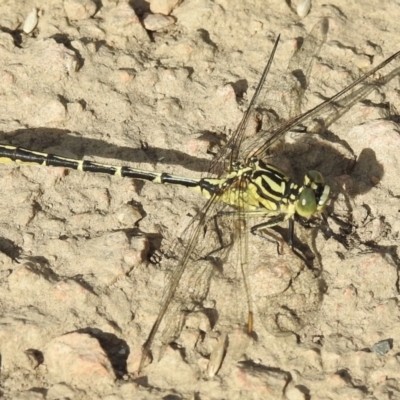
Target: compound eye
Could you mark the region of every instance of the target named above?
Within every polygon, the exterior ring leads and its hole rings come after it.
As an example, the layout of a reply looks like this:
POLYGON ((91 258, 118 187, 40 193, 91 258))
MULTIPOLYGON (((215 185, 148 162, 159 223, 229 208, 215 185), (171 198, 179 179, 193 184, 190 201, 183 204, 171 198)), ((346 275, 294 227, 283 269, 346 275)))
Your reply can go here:
POLYGON ((302 192, 300 194, 298 200, 296 204, 296 211, 300 216, 308 218, 309 217, 315 213, 316 213, 317 209, 317 204, 314 191, 310 188, 304 188, 302 192))
POLYGON ((310 171, 309 170, 305 178, 305 184, 308 184, 309 182, 314 183, 318 185, 319 184, 323 185, 324 183, 324 179, 321 173, 317 171, 313 170, 310 171))

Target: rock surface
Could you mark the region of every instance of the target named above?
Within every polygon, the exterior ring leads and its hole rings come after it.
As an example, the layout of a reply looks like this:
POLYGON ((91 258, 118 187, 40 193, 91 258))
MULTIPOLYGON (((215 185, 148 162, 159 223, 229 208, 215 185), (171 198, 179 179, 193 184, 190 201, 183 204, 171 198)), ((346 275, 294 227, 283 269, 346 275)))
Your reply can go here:
MULTIPOLYGON (((186 274, 175 299, 199 298, 168 320, 165 336, 175 343, 162 347, 159 334, 153 346, 154 361, 137 377, 142 347, 157 315, 173 261, 169 250, 206 200, 183 187, 151 184, 118 177, 57 168, 0 164, 1 193, 0 228, 0 395, 6 399, 151 399, 155 398, 248 399, 400 399, 399 255, 398 251, 400 195, 398 136, 399 78, 375 90, 328 126, 327 132, 320 135, 288 134, 274 162, 300 183, 307 169, 319 169, 332 189, 334 218, 329 218, 331 230, 296 224, 296 241, 309 244, 305 250, 311 270, 283 244, 278 255, 276 243, 250 235, 248 280, 254 305, 254 337, 243 332, 247 319, 247 302, 235 251, 222 251, 223 263, 199 259, 186 274), (226 336, 226 352, 221 362, 209 357, 226 336), (158 259, 157 249, 164 253, 159 266, 148 262, 149 258, 158 259), (384 350, 375 351, 378 343, 386 343, 384 350), (178 326, 183 332, 173 337, 178 326), (343 227, 338 221, 352 222, 343 227)), ((304 38, 324 16, 329 20, 328 38, 316 58, 307 83, 311 93, 302 100, 303 111, 334 94, 400 48, 398 37, 399 6, 392 2, 313 2, 310 12, 302 19, 282 1, 246 0, 239 2, 220 0, 193 0, 161 2, 136 2, 53 0, 37 5, 38 25, 27 35, 20 30, 33 4, 11 0, 3 3, 0 18, 0 142, 43 152, 195 178, 205 174, 212 158, 207 149, 217 151, 236 128, 253 93, 278 33, 282 37, 267 82, 267 100, 275 99, 273 110, 283 108, 289 93, 282 79, 298 38, 304 38), (150 33, 143 25, 146 13, 162 13, 175 23, 150 33)), ((228 218, 220 218, 225 238, 229 240, 238 223, 226 226, 228 218)), ((397 60, 380 72, 381 78, 400 66, 397 60)), ((252 136, 261 120, 254 120, 247 133, 252 136)), ((263 123, 274 122, 274 114, 264 114, 263 123)), ((178 312, 182 307, 176 299, 171 308, 178 312)), ((198 241, 198 249, 209 246, 198 241)))

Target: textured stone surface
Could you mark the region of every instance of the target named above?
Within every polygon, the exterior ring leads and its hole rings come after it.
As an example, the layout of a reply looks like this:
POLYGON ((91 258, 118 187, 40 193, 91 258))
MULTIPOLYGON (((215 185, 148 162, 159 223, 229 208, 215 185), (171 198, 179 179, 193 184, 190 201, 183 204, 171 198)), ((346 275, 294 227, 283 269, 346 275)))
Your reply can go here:
MULTIPOLYGON (((185 273, 172 308, 153 347, 154 361, 137 377, 142 347, 154 322, 174 261, 170 249, 206 199, 181 187, 157 185, 117 177, 35 166, 0 165, 0 343, 1 369, 0 392, 5 399, 147 399, 176 397, 210 399, 383 399, 400 397, 399 371, 398 240, 400 228, 399 137, 398 133, 399 85, 397 76, 387 85, 374 90, 328 127, 328 133, 316 135, 289 134, 272 161, 300 183, 308 169, 320 169, 332 189, 332 209, 340 220, 353 222, 344 228, 336 219, 328 218, 332 232, 296 225, 297 241, 307 243, 311 271, 285 244, 278 247, 264 238, 249 236, 249 278, 254 308, 254 337, 245 334, 248 306, 236 250, 222 252, 222 263, 199 259, 185 273), (220 363, 209 358, 226 336, 226 350, 216 375, 211 379, 208 372, 220 363), (149 264, 148 258, 157 259, 156 248, 165 252, 159 265, 149 264), (387 353, 370 350, 381 341, 389 344, 387 353), (347 248, 331 235, 347 239, 347 248), (164 338, 174 341, 172 346, 161 345, 164 338)), ((266 99, 276 102, 266 109, 280 110, 290 94, 282 81, 298 38, 304 38, 323 16, 329 18, 328 38, 314 62, 308 82, 311 93, 303 99, 303 111, 335 93, 400 48, 398 36, 399 7, 392 2, 348 2, 337 0, 325 4, 314 2, 308 15, 301 19, 281 0, 224 1, 200 0, 135 2, 54 0, 37 4, 38 25, 27 35, 20 32, 33 4, 9 0, 0 7, 0 142, 40 151, 192 177, 205 176, 213 152, 230 137, 248 105, 278 33, 282 36, 267 81, 266 99), (175 23, 151 33, 144 27, 146 13, 159 13, 172 18, 175 23)), ((237 225, 227 216, 219 221, 228 244, 237 225)), ((261 120, 254 118, 245 134, 254 135, 261 120)), ((383 77, 400 65, 397 61, 380 72, 383 77)), ((198 241, 199 251, 212 245, 198 241)), ((285 238, 287 225, 281 226, 285 238)))

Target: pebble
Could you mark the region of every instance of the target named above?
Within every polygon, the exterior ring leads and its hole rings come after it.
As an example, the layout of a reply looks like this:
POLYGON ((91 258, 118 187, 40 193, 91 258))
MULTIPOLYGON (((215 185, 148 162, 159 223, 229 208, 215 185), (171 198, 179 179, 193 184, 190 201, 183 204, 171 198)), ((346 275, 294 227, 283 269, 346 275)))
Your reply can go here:
POLYGON ((299 2, 296 8, 296 11, 299 16, 299 17, 303 18, 307 16, 310 11, 311 7, 311 0, 303 0, 299 2))
POLYGON ((211 378, 215 376, 219 370, 222 364, 226 350, 227 344, 227 335, 225 334, 223 335, 222 335, 217 344, 213 350, 210 355, 210 359, 207 370, 208 376, 211 378))
POLYGON ((385 355, 393 347, 390 341, 388 340, 383 340, 381 341, 376 343, 371 347, 371 351, 381 356, 385 355))
POLYGON ((24 32, 27 34, 31 33, 34 30, 38 23, 38 16, 37 9, 35 8, 33 8, 26 18, 23 24, 22 28, 23 32, 24 32))
POLYGON ((371 66, 371 58, 368 56, 364 54, 353 57, 355 58, 354 59, 354 64, 359 68, 363 70, 366 70, 370 68, 371 66))
POLYGON ((177 7, 181 4, 182 0, 152 0, 150 3, 150 8, 151 12, 155 14, 159 13, 161 14, 168 15, 177 7))
POLYGON ((40 68, 50 74, 51 74, 52 79, 59 79, 67 73, 72 74, 79 70, 80 64, 79 60, 75 52, 69 49, 61 43, 57 43, 54 39, 50 38, 51 39, 38 40, 31 49, 35 57, 31 62, 32 64, 32 68, 40 68))
POLYGON ((143 18, 143 23, 146 29, 150 31, 155 31, 160 30, 170 25, 175 23, 175 19, 173 17, 164 15, 162 14, 154 14, 146 13, 143 18))
POLYGON ((134 11, 127 2, 120 2, 120 4, 109 9, 108 12, 104 12, 104 25, 103 29, 107 30, 110 35, 115 35, 112 41, 118 43, 118 37, 120 41, 120 45, 124 45, 125 41, 125 38, 135 38, 140 41, 148 41, 149 39, 148 34, 142 24, 142 23, 134 11))
POLYGON ((77 395, 73 389, 64 383, 58 383, 49 388, 46 394, 46 400, 55 400, 62 399, 73 398, 77 395))
POLYGON ((243 393, 257 393, 259 398, 280 398, 285 388, 290 380, 289 374, 278 370, 271 370, 267 368, 250 363, 248 364, 244 363, 233 367, 231 377, 236 387, 243 393))
POLYGON ((64 8, 67 15, 68 19, 73 20, 83 20, 88 19, 95 14, 97 8, 95 2, 88 0, 64 0, 64 8))
POLYGON ((51 99, 45 106, 41 115, 38 115, 38 125, 41 123, 46 126, 52 126, 56 124, 64 122, 66 118, 66 110, 64 105, 59 101, 55 99, 51 99))
POLYGON ((300 389, 293 385, 294 386, 290 386, 286 389, 285 393, 287 400, 305 400, 306 398, 306 394, 301 391, 300 389))
POLYGON ((92 386, 104 387, 112 385, 116 377, 111 364, 106 354, 97 339, 86 334, 76 332, 57 337, 48 343, 44 353, 44 358, 49 374, 51 382, 62 382, 86 389, 88 385, 92 386))

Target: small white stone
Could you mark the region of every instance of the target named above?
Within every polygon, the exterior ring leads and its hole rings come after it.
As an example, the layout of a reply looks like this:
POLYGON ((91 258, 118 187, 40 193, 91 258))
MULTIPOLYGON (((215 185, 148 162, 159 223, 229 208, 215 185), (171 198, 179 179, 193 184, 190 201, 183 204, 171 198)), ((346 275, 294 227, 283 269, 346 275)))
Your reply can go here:
POLYGON ((311 0, 301 0, 298 4, 296 8, 296 11, 298 15, 302 18, 303 18, 309 14, 311 7, 311 0))
POLYGON ((365 70, 371 67, 371 58, 366 55, 359 55, 354 58, 354 64, 359 68, 363 70, 363 69, 365 70))
POLYGON ((289 400, 304 400, 305 398, 305 394, 303 393, 297 388, 293 386, 293 387, 288 388, 285 392, 286 398, 289 400))
POLYGON ((209 364, 207 370, 208 376, 211 378, 215 376, 220 368, 226 352, 227 342, 227 336, 228 335, 224 334, 219 339, 217 344, 213 350, 210 355, 210 359, 209 364))
POLYGON ((175 23, 175 19, 173 17, 164 15, 162 14, 154 14, 146 13, 143 18, 143 23, 146 29, 152 31, 156 31, 164 28, 170 25, 175 23))
POLYGON ((38 16, 37 9, 35 8, 33 8, 26 18, 23 24, 22 28, 23 32, 24 32, 27 34, 31 33, 34 30, 38 23, 38 16))

